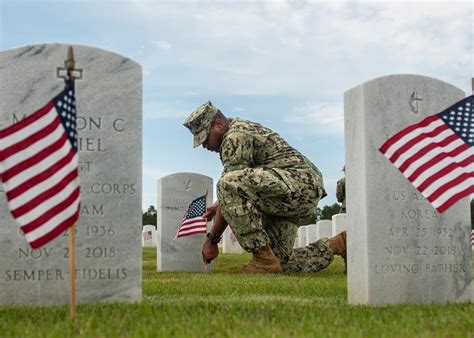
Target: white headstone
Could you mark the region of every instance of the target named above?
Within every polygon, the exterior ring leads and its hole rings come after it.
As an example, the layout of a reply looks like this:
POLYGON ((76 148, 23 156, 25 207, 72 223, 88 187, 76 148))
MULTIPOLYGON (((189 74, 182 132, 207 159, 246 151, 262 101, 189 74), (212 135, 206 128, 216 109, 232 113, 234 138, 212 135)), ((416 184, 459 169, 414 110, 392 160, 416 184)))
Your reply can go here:
POLYGON ((343 214, 337 214, 332 216, 332 236, 335 236, 340 233, 347 230, 346 213, 341 213, 343 214))
POLYGON ((321 220, 316 223, 317 227, 317 239, 328 238, 332 237, 332 221, 328 220, 321 220))
POLYGON ((298 229, 298 242, 297 247, 302 248, 304 248, 307 244, 307 226, 300 226, 298 229))
MULTIPOLYGON (((142 253, 141 240, 142 202, 142 73, 140 65, 126 57, 101 49, 79 45, 72 45, 77 69, 82 69, 82 79, 75 80, 81 197, 80 219, 76 225, 76 250, 75 257, 76 299, 78 303, 102 301, 140 301, 142 293, 142 253)), ((0 304, 60 304, 69 302, 69 249, 68 232, 39 249, 31 250, 9 212, 3 189, 0 182, 0 304)), ((27 46, 0 52, 0 129, 10 125, 42 107, 64 88, 64 80, 56 76, 58 67, 64 67, 69 45, 57 44, 44 44, 27 46)))
POLYGON ((300 248, 300 243, 301 243, 300 239, 302 235, 301 232, 301 228, 300 226, 297 230, 296 234, 293 248, 300 248))
POLYGON ((223 253, 242 254, 244 251, 240 245, 237 239, 229 226, 228 226, 225 231, 224 231, 222 240, 223 242, 223 253))
POLYGON ((142 231, 142 246, 145 247, 157 247, 157 234, 156 227, 153 225, 144 225, 142 231))
POLYGON ((317 241, 318 240, 317 233, 318 226, 315 224, 311 224, 306 227, 306 245, 317 241))
POLYGON ((347 211, 348 289, 349 303, 379 305, 402 303, 438 303, 459 302, 472 299, 471 251, 469 247, 470 218, 468 197, 458 202, 442 214, 437 213, 408 180, 378 150, 387 139, 399 131, 429 116, 440 112, 466 96, 461 90, 447 83, 428 77, 412 75, 390 75, 367 82, 346 92, 344 97, 345 105, 345 130, 347 211))
MULTIPOLYGON (((206 238, 206 234, 197 234, 189 236, 176 238, 184 214, 193 200, 204 195, 207 189, 208 193, 207 198, 207 205, 209 206, 213 200, 213 183, 211 177, 206 176, 194 173, 177 173, 160 178, 158 182, 158 198, 157 233, 158 237, 157 266, 157 271, 181 271, 204 272, 204 265, 202 257, 202 246, 206 238)), ((208 271, 212 270, 212 264, 208 264, 208 271)), ((208 222, 207 228, 209 231, 210 225, 208 222)))

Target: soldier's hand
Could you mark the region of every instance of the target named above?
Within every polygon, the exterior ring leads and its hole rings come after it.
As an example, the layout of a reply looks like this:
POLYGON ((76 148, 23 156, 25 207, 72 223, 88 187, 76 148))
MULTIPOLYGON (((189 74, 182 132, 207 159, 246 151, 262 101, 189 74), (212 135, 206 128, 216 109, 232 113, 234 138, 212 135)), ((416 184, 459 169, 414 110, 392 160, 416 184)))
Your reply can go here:
POLYGON ((208 240, 206 240, 203 245, 202 250, 202 254, 204 263, 209 263, 218 256, 219 252, 218 245, 212 243, 208 240))
POLYGON ((207 208, 205 213, 204 213, 203 217, 207 219, 208 222, 212 220, 216 214, 217 210, 219 207, 218 201, 215 201, 211 206, 207 208))

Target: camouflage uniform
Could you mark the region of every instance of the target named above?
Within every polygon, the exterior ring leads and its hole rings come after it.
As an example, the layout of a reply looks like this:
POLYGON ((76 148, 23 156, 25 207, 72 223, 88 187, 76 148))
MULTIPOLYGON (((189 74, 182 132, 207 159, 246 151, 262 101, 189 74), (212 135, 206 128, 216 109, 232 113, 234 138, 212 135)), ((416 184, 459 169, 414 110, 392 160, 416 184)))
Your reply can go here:
POLYGON ((341 208, 339 212, 342 213, 346 213, 346 205, 345 186, 345 179, 344 177, 337 181, 336 191, 336 195, 337 201, 342 203, 341 208))
POLYGON ((229 119, 230 124, 221 144, 220 155, 224 170, 217 184, 217 195, 224 219, 228 222, 240 244, 247 251, 255 252, 269 244, 280 261, 285 272, 318 271, 329 265, 334 260, 326 238, 304 248, 292 250, 298 226, 310 223, 319 200, 326 195, 320 171, 305 157, 289 145, 279 135, 257 123, 240 119, 229 119))

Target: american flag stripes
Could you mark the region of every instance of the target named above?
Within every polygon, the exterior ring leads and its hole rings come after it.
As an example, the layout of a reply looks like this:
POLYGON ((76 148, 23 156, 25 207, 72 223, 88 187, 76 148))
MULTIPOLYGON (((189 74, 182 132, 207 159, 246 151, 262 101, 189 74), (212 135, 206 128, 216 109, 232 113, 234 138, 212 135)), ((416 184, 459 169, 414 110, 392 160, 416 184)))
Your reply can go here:
POLYGON ((202 217, 204 215, 206 208, 206 195, 204 195, 192 201, 184 215, 177 234, 176 238, 205 233, 207 232, 207 223, 206 219, 202 217))
POLYGON ((80 194, 78 175, 78 159, 75 102, 73 82, 67 79, 64 90, 44 106, 22 120, 0 131, 0 175, 5 190, 10 212, 23 231, 26 239, 32 248, 39 248, 59 235, 65 230, 76 222, 79 216, 80 194))
POLYGON ((437 114, 429 116, 420 122, 409 126, 388 139, 379 149, 381 153, 385 155, 441 214, 460 199, 474 193, 474 153, 473 149, 474 139, 474 96, 470 96, 458 102, 452 106, 437 114))

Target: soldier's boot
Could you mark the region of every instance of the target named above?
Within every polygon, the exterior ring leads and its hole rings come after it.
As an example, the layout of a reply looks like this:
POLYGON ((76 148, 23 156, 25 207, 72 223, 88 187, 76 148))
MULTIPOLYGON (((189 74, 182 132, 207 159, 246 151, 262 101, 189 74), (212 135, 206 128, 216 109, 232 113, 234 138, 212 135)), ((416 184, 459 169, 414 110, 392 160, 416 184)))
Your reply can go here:
POLYGON ((329 238, 329 244, 330 248, 334 255, 339 255, 343 258, 345 267, 344 272, 346 275, 347 271, 347 262, 346 257, 347 259, 346 246, 346 231, 344 231, 333 237, 329 238))
POLYGON ((249 273, 253 274, 276 273, 282 273, 282 268, 280 262, 275 255, 269 244, 257 252, 253 252, 253 258, 247 265, 240 269, 232 270, 231 273, 249 273))

